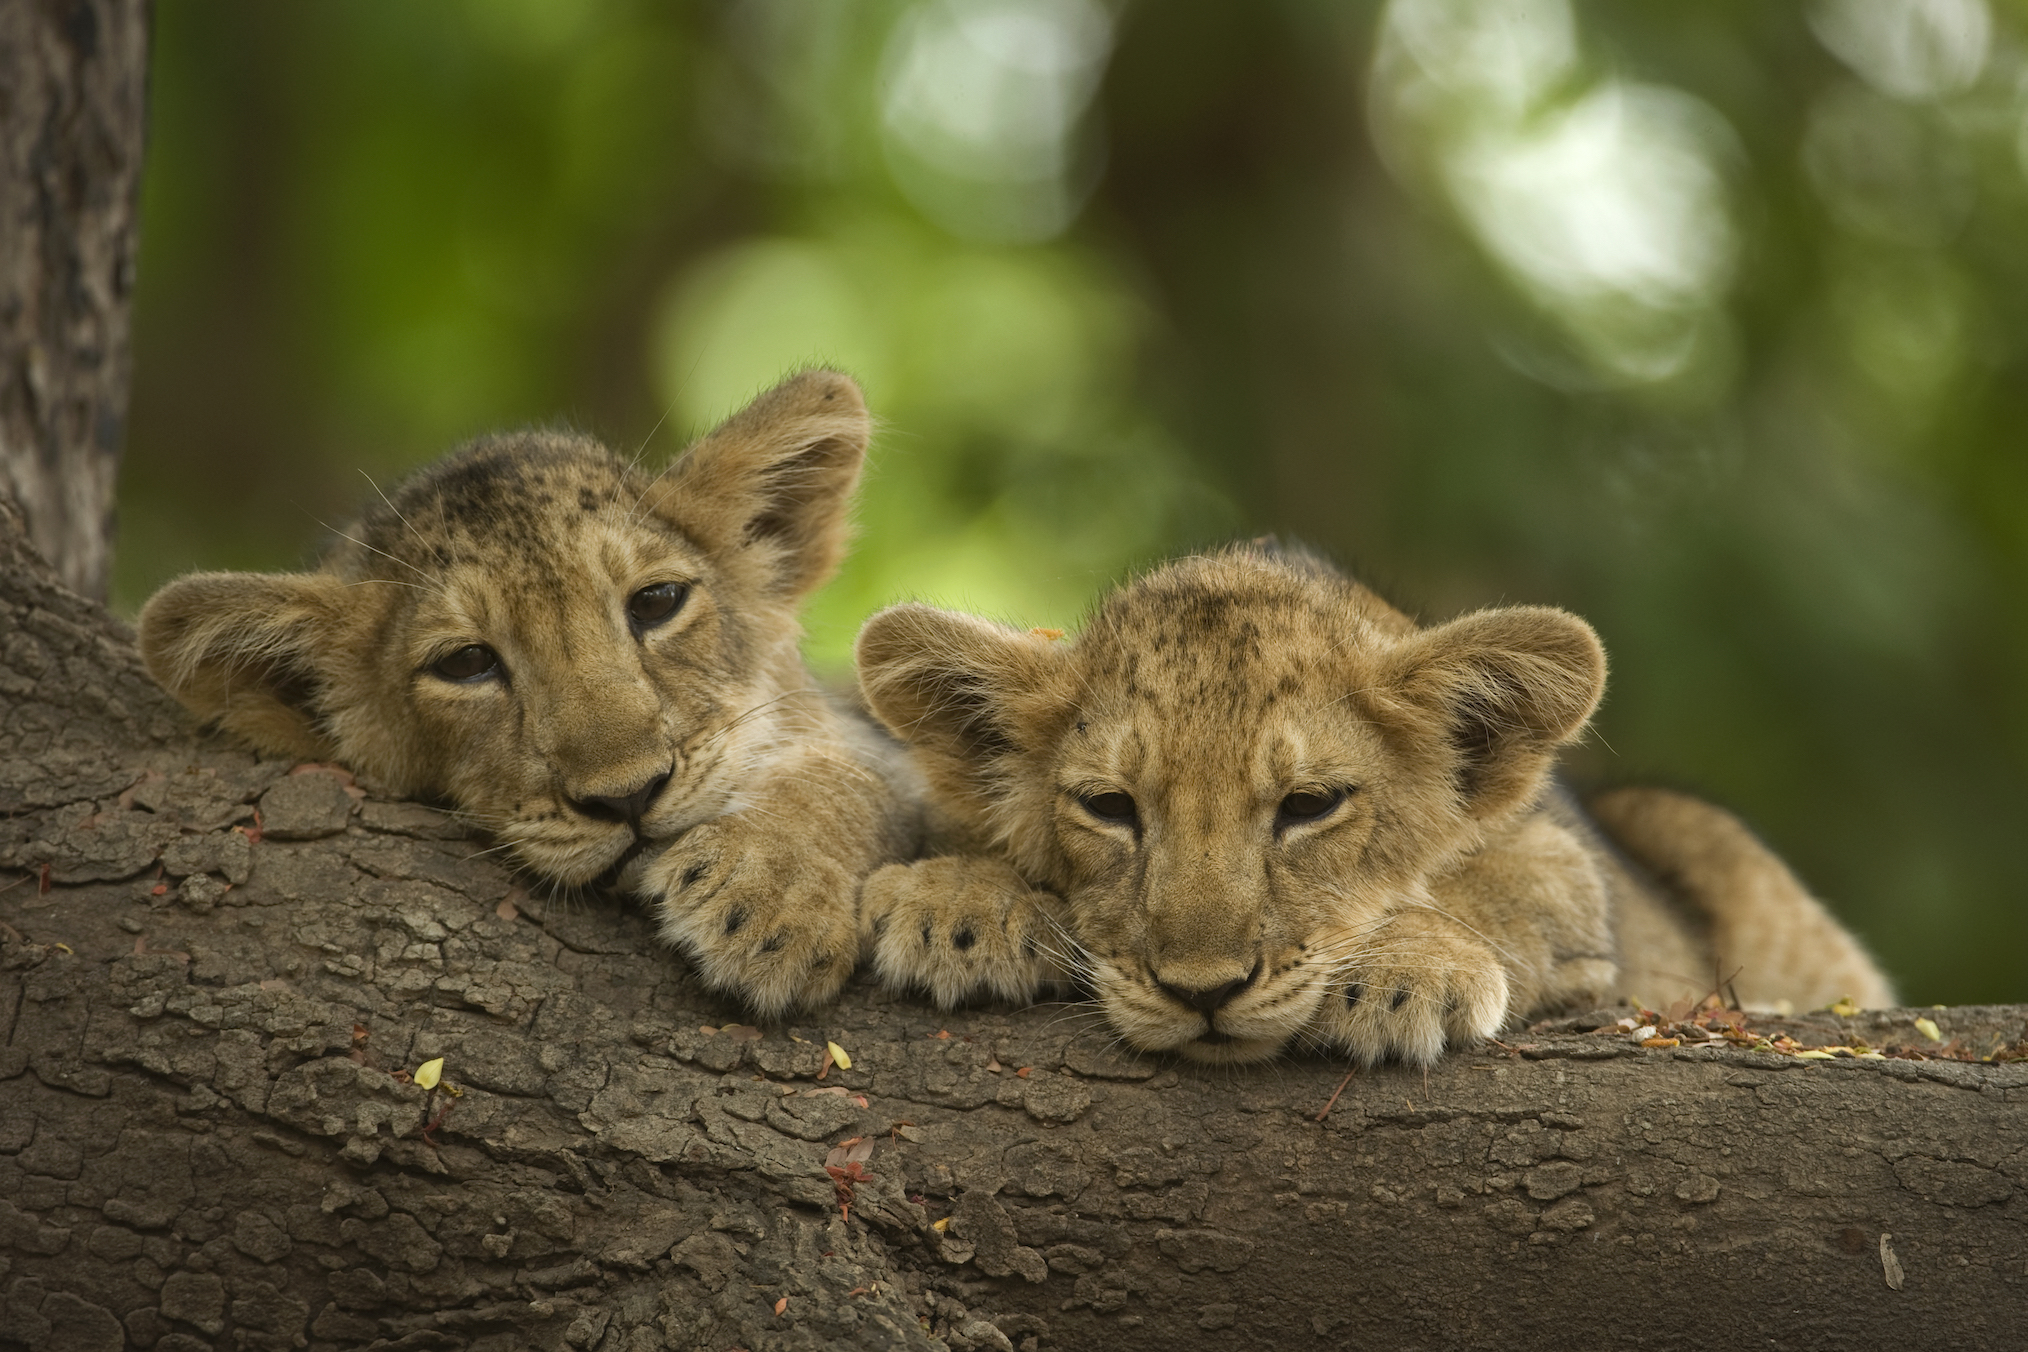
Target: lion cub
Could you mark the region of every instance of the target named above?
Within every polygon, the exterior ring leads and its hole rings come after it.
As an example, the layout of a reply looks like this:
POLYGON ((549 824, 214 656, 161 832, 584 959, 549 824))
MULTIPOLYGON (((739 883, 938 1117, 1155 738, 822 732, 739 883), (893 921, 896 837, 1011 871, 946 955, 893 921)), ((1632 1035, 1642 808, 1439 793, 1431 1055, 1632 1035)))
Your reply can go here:
POLYGON ((1134 1046, 1228 1064, 1265 1058, 1292 1044, 1420 1063, 1528 1013, 1629 991, 1654 999, 1702 995, 1723 967, 1747 1001, 1892 1003, 1874 964, 1781 864, 1729 815, 1688 797, 1644 789, 1609 794, 1594 810, 1643 872, 1610 846, 1551 780, 1555 751, 1580 735, 1602 694, 1606 660, 1594 631, 1569 613, 1534 607, 1488 610, 1424 630, 1369 591, 1310 559, 1249 545, 1169 564, 1104 599, 1074 642, 911 604, 877 614, 858 639, 859 676, 873 710, 912 747, 932 784, 946 856, 876 871, 862 893, 861 925, 881 978, 949 1003, 980 993, 1022 1000, 1064 975, 1091 988, 1112 1025, 1134 1046))
POLYGON ((613 875, 658 905, 664 937, 693 955, 704 978, 766 1014, 830 1000, 857 964, 856 888, 873 867, 914 854, 919 836, 913 774, 891 740, 817 690, 798 653, 800 602, 834 572, 846 546, 845 512, 869 442, 870 422, 857 387, 844 376, 816 370, 791 378, 710 433, 660 475, 645 474, 585 436, 530 431, 482 438, 418 473, 348 530, 314 573, 196 574, 169 583, 142 610, 139 639, 150 672, 196 714, 272 754, 343 761, 390 793, 445 798, 540 874, 569 885, 613 875))

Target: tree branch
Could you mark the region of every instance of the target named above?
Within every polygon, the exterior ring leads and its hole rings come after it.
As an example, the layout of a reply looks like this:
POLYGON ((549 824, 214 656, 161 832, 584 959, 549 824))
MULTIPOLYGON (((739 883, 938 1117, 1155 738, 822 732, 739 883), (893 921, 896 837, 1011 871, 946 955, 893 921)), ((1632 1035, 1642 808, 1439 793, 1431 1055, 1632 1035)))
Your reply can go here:
MULTIPOLYGON (((1360 1073, 1326 1109, 1343 1067, 1303 1062, 1216 1073, 1122 1053, 1090 1009, 1055 1007, 949 1015, 859 984, 836 1006, 788 1027, 749 1030, 654 942, 645 916, 608 898, 540 901, 450 817, 414 804, 361 800, 341 776, 268 762, 182 730, 105 615, 63 589, 0 513, 0 725, 6 736, 0 845, 0 1344, 36 1347, 463 1348, 1180 1347, 1315 1343, 1558 1348, 1658 1336, 1680 1345, 2004 1345, 2028 1282, 2028 1067, 1936 1061, 1822 1061, 1734 1049, 1647 1048, 1578 1019, 1417 1072, 1360 1073), (834 1148, 856 1137, 873 1145, 857 1179, 834 1148), (408 1076, 438 1057, 443 1082, 424 1090, 408 1076), (826 1041, 848 1051, 851 1068, 826 1067, 826 1041)), ((1804 1042, 1926 1042, 1904 1013, 1787 1024, 1804 1042)), ((2023 1009, 1931 1011, 1947 1039, 2019 1038, 2023 1009)))

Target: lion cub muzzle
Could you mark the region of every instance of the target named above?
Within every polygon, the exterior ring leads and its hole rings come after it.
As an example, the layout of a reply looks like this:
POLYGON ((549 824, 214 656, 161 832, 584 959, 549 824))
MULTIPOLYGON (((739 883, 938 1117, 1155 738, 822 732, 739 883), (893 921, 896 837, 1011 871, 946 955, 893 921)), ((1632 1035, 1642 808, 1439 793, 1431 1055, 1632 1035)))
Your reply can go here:
POLYGON ((568 801, 576 811, 595 820, 626 824, 637 829, 655 800, 668 785, 672 776, 670 771, 663 771, 629 792, 610 794, 588 794, 570 797, 568 801))
POLYGON ((1211 1015, 1256 984, 1264 968, 1264 961, 1257 958, 1246 974, 1220 982, 1217 978, 1234 965, 1230 963, 1216 964, 1220 970, 1207 974, 1186 964, 1179 964, 1163 969, 1151 965, 1149 974, 1157 989, 1170 998, 1202 1014, 1211 1015))
POLYGON ((539 744, 555 775, 557 797, 573 812, 594 822, 624 825, 636 830, 673 779, 679 761, 665 731, 662 703, 626 635, 603 632, 600 626, 584 626, 544 667, 564 678, 531 676, 531 693, 539 744), (575 664, 563 659, 574 653, 575 664))

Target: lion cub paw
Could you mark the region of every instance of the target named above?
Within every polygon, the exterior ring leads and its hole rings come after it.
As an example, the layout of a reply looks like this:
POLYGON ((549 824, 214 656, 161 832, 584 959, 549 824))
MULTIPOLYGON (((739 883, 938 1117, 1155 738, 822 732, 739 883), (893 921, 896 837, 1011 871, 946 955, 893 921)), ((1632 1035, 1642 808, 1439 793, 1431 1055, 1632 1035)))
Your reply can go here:
POLYGON ((860 934, 882 984, 894 989, 925 990, 939 1007, 949 1008, 968 998, 988 995, 1019 1002, 1031 1001, 1045 985, 1067 981, 1069 973, 1054 955, 1069 946, 1052 914, 1055 897, 1031 888, 1006 863, 960 855, 880 868, 867 879, 860 899, 860 934))
POLYGON ((658 911, 662 937, 691 955, 706 985, 738 995, 759 1016, 774 1017, 794 1007, 818 1007, 834 998, 857 964, 858 942, 853 922, 857 877, 851 870, 772 824, 751 823, 736 814, 692 827, 658 855, 647 858, 627 880, 631 890, 651 900, 658 911))
POLYGON ((1415 909, 1391 914, 1372 926, 1346 932, 1332 950, 1337 973, 1311 1025, 1311 1033, 1331 1047, 1347 1051, 1367 1065, 1391 1058, 1420 1065, 1433 1061, 1449 1046, 1494 1035, 1506 1018, 1509 982, 1497 954, 1483 939, 1439 912, 1415 909))

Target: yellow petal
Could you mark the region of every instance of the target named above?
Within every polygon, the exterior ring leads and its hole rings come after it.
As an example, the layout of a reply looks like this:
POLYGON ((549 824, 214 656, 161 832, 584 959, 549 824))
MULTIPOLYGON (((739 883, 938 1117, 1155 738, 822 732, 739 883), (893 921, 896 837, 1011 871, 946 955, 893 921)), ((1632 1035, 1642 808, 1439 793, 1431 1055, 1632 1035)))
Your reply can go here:
POLYGON ((1918 1017, 1913 1021, 1916 1029, 1932 1042, 1939 1042, 1943 1041, 1942 1035, 1936 1023, 1927 1017, 1918 1017))
POLYGON ((1826 1050, 1800 1050, 1793 1054, 1799 1059, 1835 1059, 1834 1054, 1826 1050))
POLYGON ((939 1233, 943 1233, 948 1230, 950 1223, 950 1217, 944 1217, 932 1223, 931 1229, 939 1233))
POLYGON ((1860 1008, 1849 995, 1842 997, 1836 1002, 1828 1006, 1829 1012, 1841 1017, 1852 1017, 1860 1012, 1860 1008))
POLYGON ((852 1066, 851 1059, 843 1049, 834 1041, 827 1041, 826 1048, 835 1064, 841 1069, 849 1070, 852 1066))
POLYGON ((440 1057, 422 1063, 414 1072, 412 1078, 414 1084, 426 1090, 435 1088, 440 1080, 445 1059, 440 1057))

